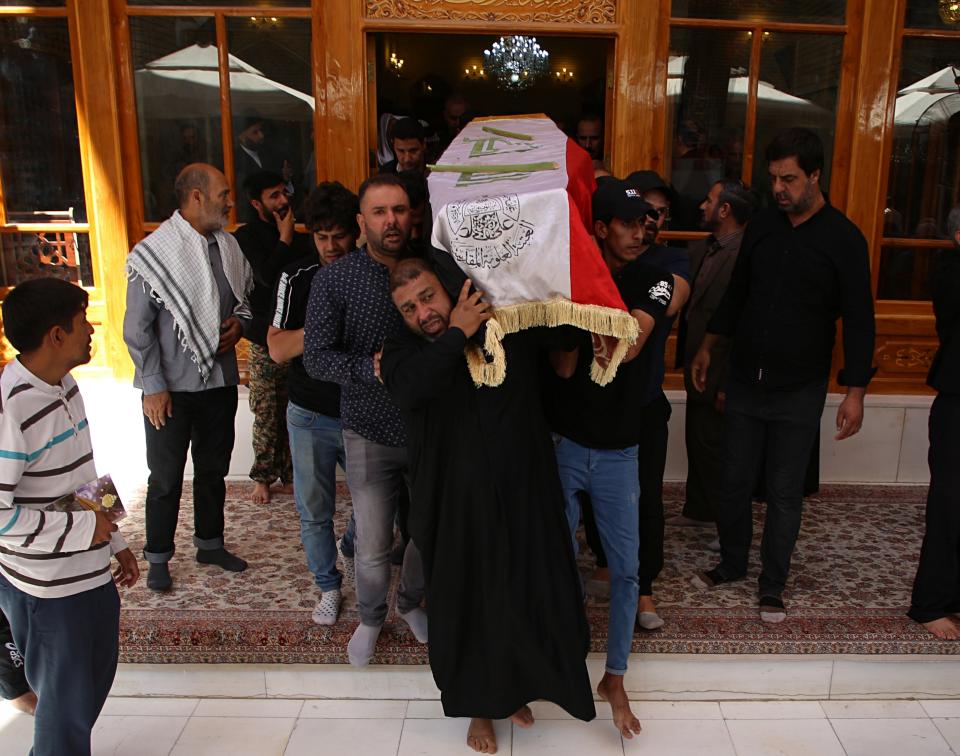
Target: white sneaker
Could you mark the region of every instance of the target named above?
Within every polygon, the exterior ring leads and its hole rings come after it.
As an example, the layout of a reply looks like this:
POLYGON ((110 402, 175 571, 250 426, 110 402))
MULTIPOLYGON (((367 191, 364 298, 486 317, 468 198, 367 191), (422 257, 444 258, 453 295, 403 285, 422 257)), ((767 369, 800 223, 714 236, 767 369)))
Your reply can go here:
POLYGON ((312 619, 315 624, 326 626, 331 626, 335 624, 338 618, 339 611, 341 600, 341 591, 338 589, 324 592, 314 608, 312 615, 312 619))
POLYGON ((352 583, 355 583, 355 561, 353 557, 347 557, 342 550, 342 538, 337 540, 336 545, 337 551, 341 561, 343 577, 352 583))

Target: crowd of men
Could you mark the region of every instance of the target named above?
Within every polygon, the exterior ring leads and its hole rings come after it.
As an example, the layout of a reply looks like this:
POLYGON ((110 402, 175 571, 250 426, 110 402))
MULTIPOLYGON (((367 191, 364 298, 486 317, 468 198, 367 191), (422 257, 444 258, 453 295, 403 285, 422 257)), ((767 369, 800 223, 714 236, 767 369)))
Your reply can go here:
MULTIPOLYGON (((790 128, 766 148, 772 205, 760 211, 756 194, 739 179, 714 182, 700 206, 706 238, 684 249, 659 243, 675 198, 668 183, 648 169, 617 179, 600 169, 591 209, 598 250, 640 332, 612 382, 602 387, 591 379, 592 336, 575 328, 533 329, 504 338, 509 370, 501 387, 477 387, 469 375, 463 353, 495 313, 449 255, 431 248, 423 124, 408 118, 393 125, 390 163, 353 192, 335 181, 319 184, 299 212, 308 234, 297 232, 287 176, 262 170, 246 176, 242 193, 252 219, 232 234, 224 231, 234 201, 221 171, 201 162, 184 166, 175 182, 179 210, 130 252, 124 334, 142 395, 148 467, 145 559, 150 590, 169 591, 187 451, 192 452, 195 560, 239 573, 249 566, 224 541, 224 503, 238 397, 237 342, 248 338, 256 502, 268 502, 273 482, 292 486, 306 562, 318 589, 312 621, 328 626, 338 622, 344 578, 354 582, 360 619, 345 651, 356 667, 370 664, 387 615, 392 563, 399 566, 396 614, 427 649, 446 715, 470 717, 467 744, 478 752, 496 752, 495 719, 532 726, 531 700, 550 699, 582 721, 596 716, 585 661, 590 639, 576 557, 580 524, 599 568, 585 586, 609 593, 607 656, 598 694, 612 705, 613 723, 625 739, 641 731, 623 685, 634 633, 662 628, 653 590, 664 561, 663 481, 671 407, 663 390, 667 338, 676 321, 687 396, 686 443, 690 463, 685 508, 672 525, 717 528, 719 563, 690 577, 704 591, 745 579, 753 531, 753 493, 762 479, 766 504, 757 603, 760 620, 784 622, 789 568, 801 521, 804 479, 825 404, 837 321, 842 320, 843 366, 837 378, 847 393, 836 414, 838 440, 860 430, 865 390, 873 374, 874 317, 866 239, 822 191, 823 145, 812 131, 790 128), (344 468, 353 514, 339 539, 334 530, 336 468, 344 468)), ((36 715, 35 755, 89 753, 90 734, 117 668, 118 585, 137 582, 137 561, 103 513, 44 511, 45 505, 95 476, 86 415, 71 370, 91 357, 85 292, 64 282, 39 278, 16 287, 2 304, 5 333, 20 354, 0 376, 0 606, 9 621, 10 660, 0 659, 2 693, 36 715)), ((946 255, 934 295, 941 345, 930 383, 940 391, 931 416, 931 484, 926 535, 910 615, 939 638, 960 638, 960 528, 954 484, 960 350, 956 340, 960 279, 956 255, 946 255)), ((583 118, 576 136, 592 156, 602 156, 602 124, 583 118)), ((950 214, 950 234, 960 248, 959 207, 950 214)))

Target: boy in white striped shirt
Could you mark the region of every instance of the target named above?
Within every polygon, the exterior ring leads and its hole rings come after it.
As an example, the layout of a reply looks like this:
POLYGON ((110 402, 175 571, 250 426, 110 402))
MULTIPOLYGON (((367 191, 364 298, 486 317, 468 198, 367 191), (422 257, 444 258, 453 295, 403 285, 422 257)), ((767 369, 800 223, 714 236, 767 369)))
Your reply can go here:
POLYGON ((85 408, 70 370, 89 361, 93 328, 86 319, 87 293, 79 287, 55 278, 25 281, 10 292, 2 305, 4 334, 20 354, 0 374, 0 607, 9 619, 16 644, 22 654, 27 681, 38 696, 33 754, 37 756, 89 755, 91 731, 111 687, 117 666, 120 600, 114 583, 132 587, 140 576, 136 560, 117 529, 101 512, 45 512, 45 506, 97 478, 85 408), (111 554, 120 563, 111 576, 111 554))

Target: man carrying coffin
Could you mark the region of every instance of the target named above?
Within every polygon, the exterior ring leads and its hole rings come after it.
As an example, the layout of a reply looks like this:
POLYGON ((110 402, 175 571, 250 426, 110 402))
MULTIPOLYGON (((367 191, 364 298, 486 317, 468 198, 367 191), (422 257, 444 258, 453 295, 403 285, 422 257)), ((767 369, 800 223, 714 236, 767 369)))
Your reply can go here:
POLYGON ((530 330, 508 336, 502 341, 509 367, 499 388, 475 386, 463 355, 467 341, 490 316, 490 308, 450 260, 436 257, 453 269, 444 279, 459 298, 447 292, 430 262, 419 258, 400 261, 391 274, 391 292, 409 330, 388 338, 381 358, 382 379, 405 419, 412 478, 411 536, 422 555, 426 580, 430 662, 447 716, 471 717, 467 745, 481 753, 496 753, 496 736, 492 720, 509 718, 524 728, 534 723, 527 702, 540 699, 552 700, 578 719, 592 720, 595 713, 585 662, 589 636, 551 439, 539 395, 539 348, 552 339, 559 343, 558 331, 530 330))

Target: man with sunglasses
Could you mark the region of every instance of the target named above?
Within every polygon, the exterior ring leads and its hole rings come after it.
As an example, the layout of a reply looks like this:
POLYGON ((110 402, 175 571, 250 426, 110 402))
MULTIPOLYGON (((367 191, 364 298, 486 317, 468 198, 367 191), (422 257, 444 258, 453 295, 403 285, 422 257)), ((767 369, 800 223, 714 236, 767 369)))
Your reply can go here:
POLYGON ((639 436, 640 516, 640 552, 638 625, 645 630, 655 630, 663 625, 652 598, 652 585, 663 567, 664 555, 664 523, 663 486, 668 440, 668 424, 672 411, 663 390, 666 345, 674 320, 689 298, 691 290, 691 275, 689 257, 685 249, 657 243, 659 235, 669 221, 674 192, 656 172, 644 170, 631 173, 626 180, 656 212, 656 216, 648 216, 645 223, 644 248, 640 255, 644 263, 664 270, 673 275, 674 293, 663 320, 659 322, 640 358, 645 361, 641 394, 639 436))
POLYGON ((254 417, 252 437, 254 456, 250 477, 254 482, 252 497, 254 503, 263 504, 271 501, 270 485, 278 480, 290 493, 293 477, 286 425, 287 392, 286 365, 275 364, 269 356, 266 337, 274 310, 273 292, 280 270, 310 253, 309 237, 294 230, 295 221, 285 179, 280 174, 260 170, 246 178, 243 188, 256 218, 233 233, 253 271, 254 285, 249 302, 253 318, 247 336, 250 341, 248 364, 249 405, 254 417))

